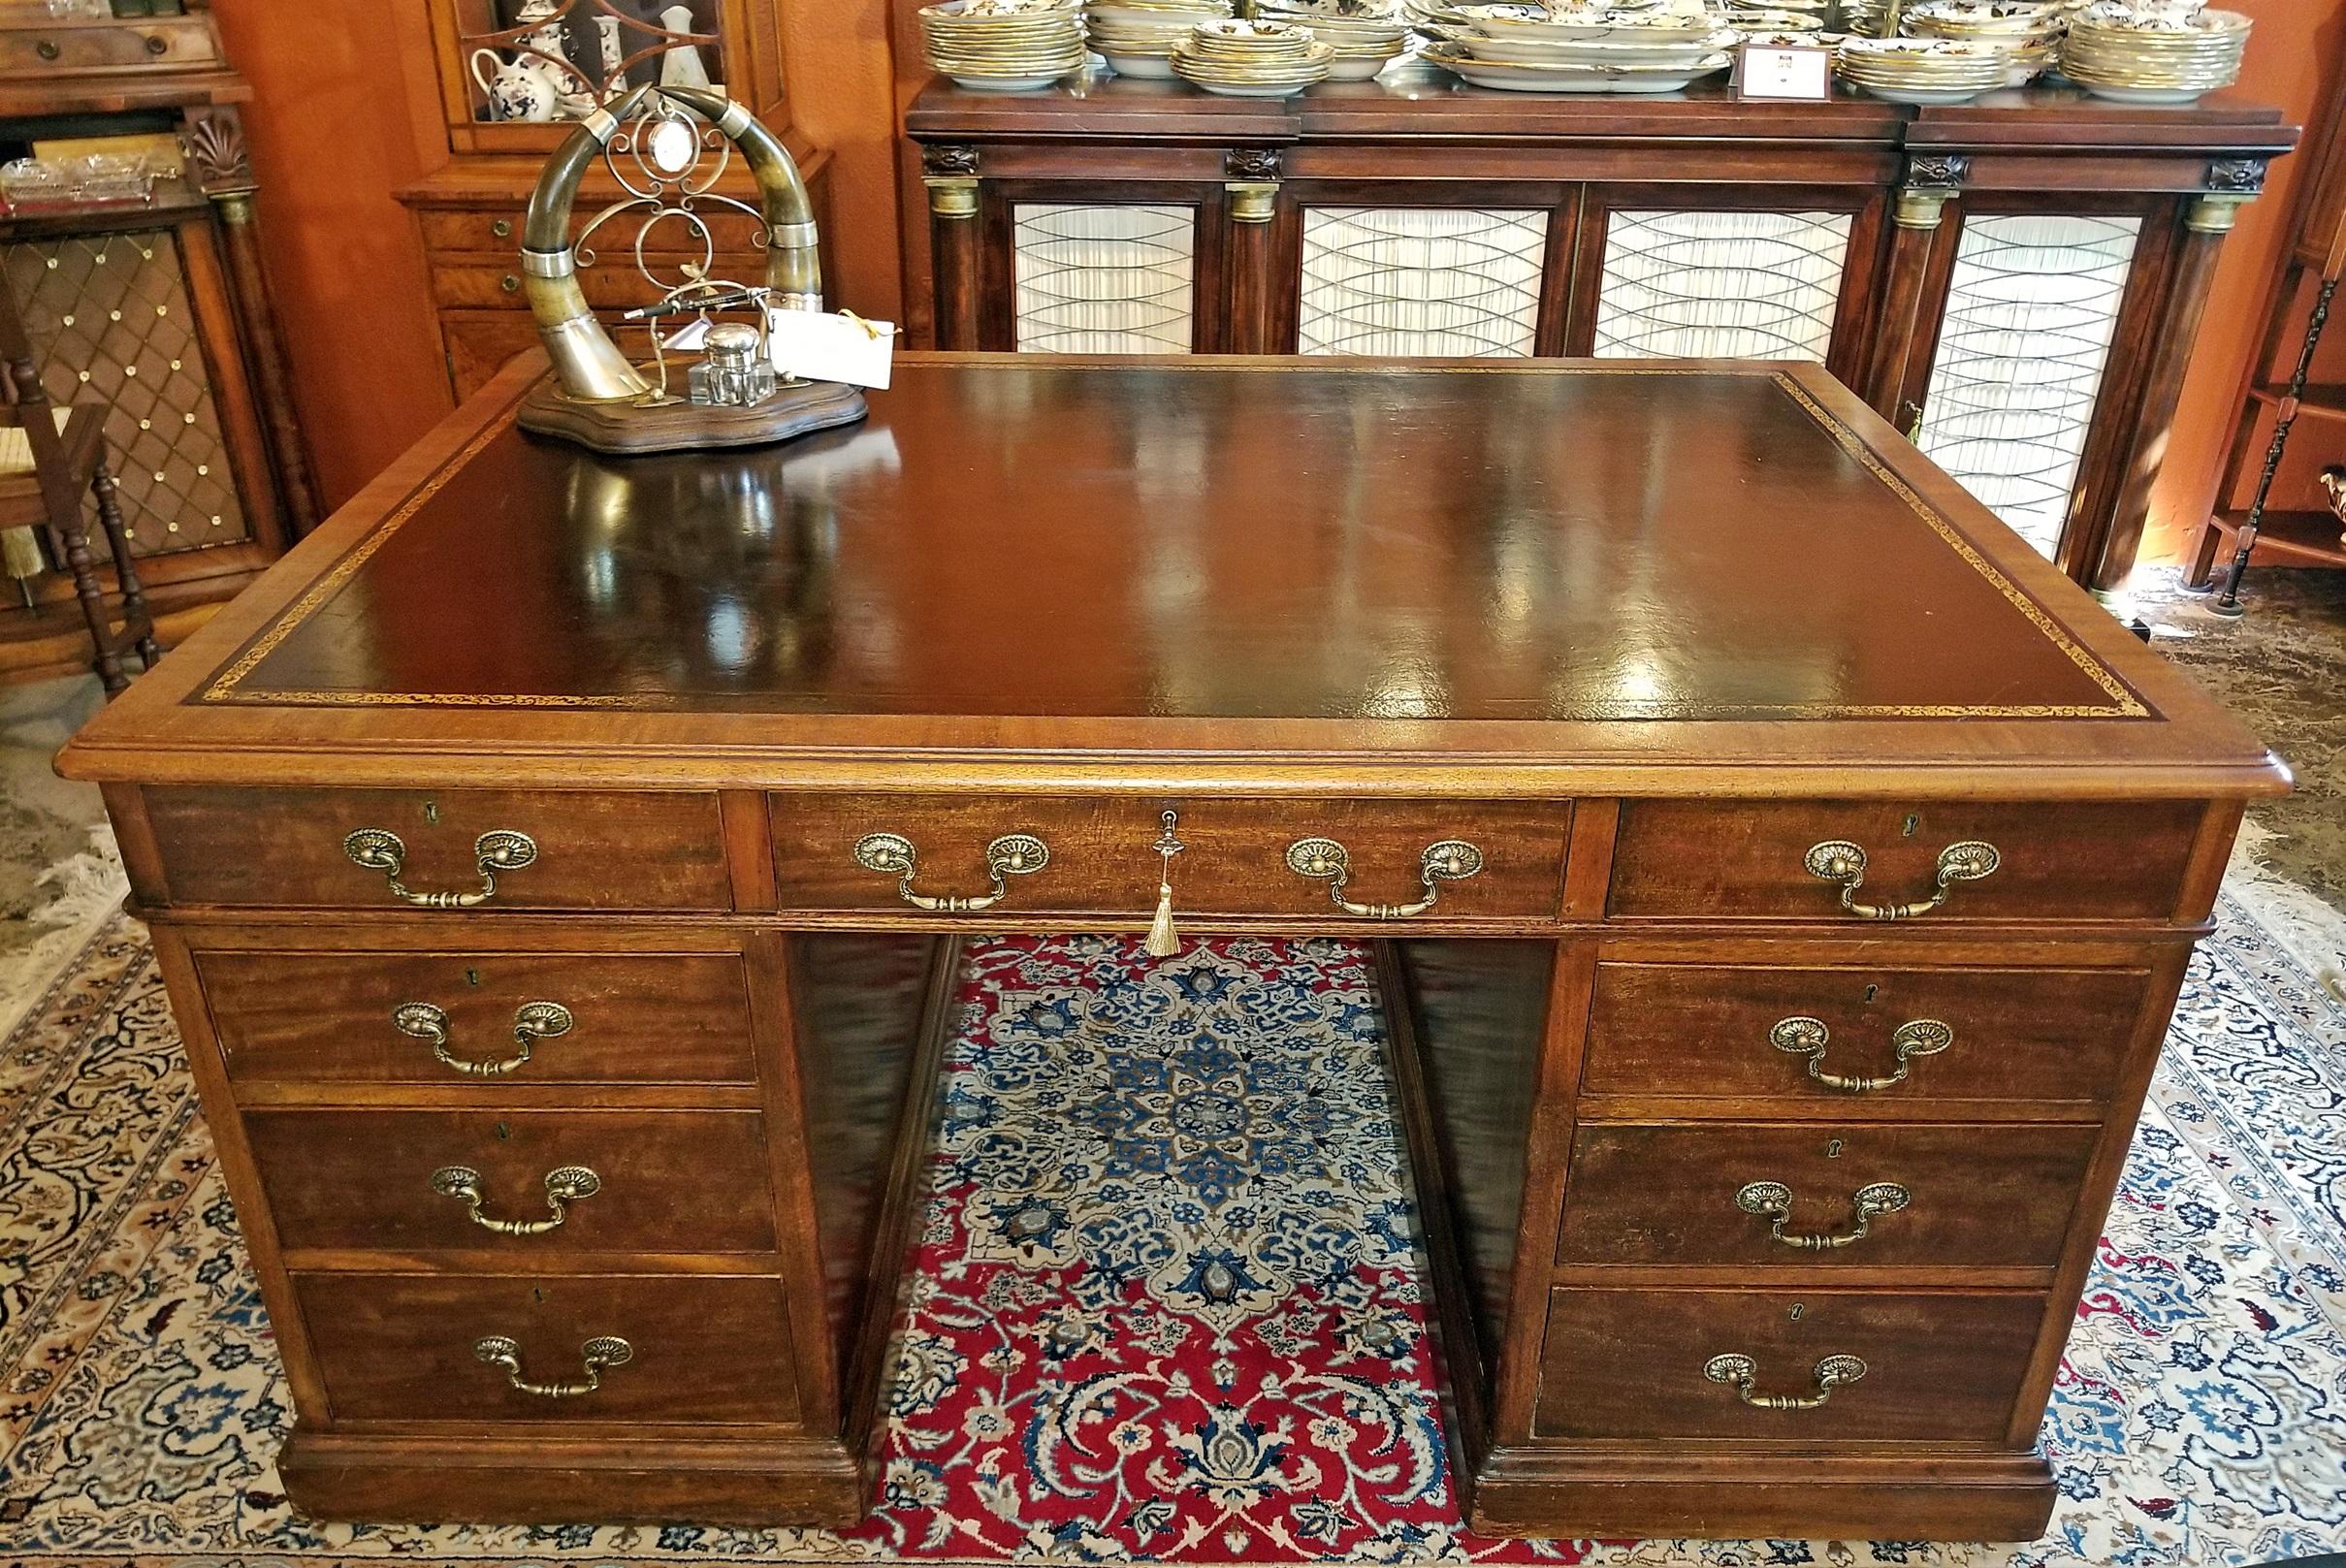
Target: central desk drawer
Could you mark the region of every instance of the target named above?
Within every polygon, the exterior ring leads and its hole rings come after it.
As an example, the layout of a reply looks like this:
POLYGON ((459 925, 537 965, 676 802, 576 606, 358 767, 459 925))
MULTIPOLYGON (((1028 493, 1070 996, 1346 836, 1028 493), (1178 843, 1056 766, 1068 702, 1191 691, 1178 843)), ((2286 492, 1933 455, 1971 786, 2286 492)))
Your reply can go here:
POLYGON ((231 1078, 241 1082, 421 1083, 425 1084, 750 1083, 755 1080, 744 960, 735 953, 292 952, 214 949, 197 954, 196 963, 231 1078))
POLYGON ((767 1154, 760 1117, 749 1111, 247 1110, 244 1124, 283 1249, 302 1250, 510 1250, 516 1258, 573 1253, 767 1253, 775 1246, 767 1154), (481 1221, 529 1223, 535 1233, 505 1234, 481 1221), (468 1170, 468 1183, 447 1174, 468 1170))
POLYGON ((758 1276, 449 1276, 296 1273, 292 1281, 337 1423, 372 1421, 638 1423, 700 1425, 794 1424, 799 1413, 784 1291, 780 1279, 758 1276), (523 1382, 573 1391, 557 1395, 515 1389, 512 1369, 483 1358, 482 1340, 505 1341, 523 1382), (607 1339, 625 1342, 626 1358, 595 1368, 599 1387, 588 1392, 587 1346, 607 1339))
MULTIPOLYGON (((2204 807, 2197 803, 2098 804, 1644 801, 1624 804, 1617 838, 1608 909, 1614 917, 1809 919, 1861 924, 1891 911, 1930 922, 2102 920, 2172 921, 2204 807), (1811 855, 1825 846, 1852 846, 1860 853, 1862 880, 1843 905, 1844 880, 1811 870, 1811 855), (1987 862, 1968 846, 1992 846, 1994 870, 1976 876, 1987 862)), ((1844 853, 1839 866, 1856 872, 1859 862, 1844 853)))
POLYGON ((1879 1266, 2053 1268, 2100 1131, 2093 1126, 1836 1124, 1582 1125, 1575 1136, 1558 1260, 1562 1264, 1879 1266))
POLYGON ((2032 1294, 1559 1290, 1552 1293, 1533 1435, 1550 1440, 1720 1439, 1809 1448, 1873 1441, 1914 1441, 2003 1448, 2045 1310, 2046 1297, 2032 1294), (1722 1356, 1744 1358, 1754 1397, 1826 1398, 1809 1409, 1771 1409, 1749 1405, 1722 1356), (1856 1379, 1820 1392, 1818 1368, 1830 1358, 1851 1358, 1864 1368, 1856 1379))
POLYGON ((174 904, 385 909, 723 911, 733 905, 717 801, 711 794, 574 791, 164 788, 146 791, 145 800, 174 904))
POLYGON ((1597 967, 1582 1089, 1585 1095, 1685 1100, 1691 1114, 1726 1100, 1782 1100, 1802 1113, 1896 1114, 1884 1107, 1928 1101, 1978 1100, 2018 1107, 2100 1105, 2114 1092, 2123 1056, 2150 995, 2148 968, 1932 968, 1897 966, 1773 966, 1606 961, 1597 967))
POLYGON ((1182 850, 1171 863, 1174 909, 1181 914, 1285 916, 1339 927, 1385 918, 1554 920, 1559 911, 1571 806, 1563 802, 1211 799, 1185 803, 1130 798, 779 794, 771 802, 782 901, 786 909, 910 912, 925 901, 962 901, 971 908, 928 912, 1112 913, 1144 920, 1157 902, 1163 860, 1152 847, 1164 831, 1163 811, 1173 808, 1182 850), (1330 896, 1339 868, 1352 912, 1330 896), (1296 855, 1316 873, 1297 869, 1289 854, 1301 843, 1316 847, 1296 855))

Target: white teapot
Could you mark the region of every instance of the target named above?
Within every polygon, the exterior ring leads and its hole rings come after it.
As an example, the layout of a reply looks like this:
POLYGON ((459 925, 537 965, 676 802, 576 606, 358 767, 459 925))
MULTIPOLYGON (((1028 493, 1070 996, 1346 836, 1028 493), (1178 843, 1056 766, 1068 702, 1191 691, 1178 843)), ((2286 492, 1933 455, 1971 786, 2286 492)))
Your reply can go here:
POLYGON ((506 121, 546 122, 555 119, 564 85, 556 70, 543 63, 525 56, 507 62, 494 48, 482 48, 475 50, 470 63, 471 74, 484 92, 497 119, 506 121))

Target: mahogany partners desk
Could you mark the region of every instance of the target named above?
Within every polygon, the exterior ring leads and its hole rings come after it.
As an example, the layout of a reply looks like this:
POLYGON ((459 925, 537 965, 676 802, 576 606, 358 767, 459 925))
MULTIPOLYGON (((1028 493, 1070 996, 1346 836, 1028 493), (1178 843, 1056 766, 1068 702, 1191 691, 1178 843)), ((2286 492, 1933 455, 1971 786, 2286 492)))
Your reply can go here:
POLYGON ((70 745, 63 771, 104 782, 285 1360, 298 1418, 281 1473, 304 1509, 352 1518, 851 1520, 861 1507, 958 937, 1001 930, 1140 931, 1157 900, 1161 813, 1177 811, 1182 930, 1375 937, 1471 1520, 1497 1532, 2030 1538, 2053 1501, 2036 1433, 2163 1034, 2247 798, 2286 787, 2271 757, 1819 369, 1739 365, 1077 362, 914 356, 865 426, 754 454, 603 461, 514 432, 532 363, 504 375, 70 745))

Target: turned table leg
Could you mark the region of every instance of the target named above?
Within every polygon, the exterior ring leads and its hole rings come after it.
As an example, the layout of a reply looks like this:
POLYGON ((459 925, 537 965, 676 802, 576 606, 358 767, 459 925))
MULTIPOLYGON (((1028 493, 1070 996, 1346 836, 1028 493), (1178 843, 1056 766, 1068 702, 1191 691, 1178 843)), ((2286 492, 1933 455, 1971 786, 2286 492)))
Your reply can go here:
POLYGON ((131 553, 126 525, 119 505, 117 482, 107 464, 101 462, 96 469, 92 487, 102 527, 115 566, 122 601, 125 637, 131 641, 145 667, 151 669, 162 654, 131 553))

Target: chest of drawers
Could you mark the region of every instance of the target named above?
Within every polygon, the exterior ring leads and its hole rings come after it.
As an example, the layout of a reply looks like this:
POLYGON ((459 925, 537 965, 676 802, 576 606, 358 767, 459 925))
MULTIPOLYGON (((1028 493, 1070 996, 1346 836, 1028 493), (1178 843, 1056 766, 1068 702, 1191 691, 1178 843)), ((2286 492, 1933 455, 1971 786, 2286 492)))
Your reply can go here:
POLYGON ((1448 1426, 1475 1525, 1524 1533, 2029 1537, 2053 1495, 2035 1435, 2168 1018, 2246 799, 2283 784, 2277 765, 1818 374, 1734 369, 1017 366, 916 356, 866 428, 770 454, 608 464, 511 433, 517 369, 68 749, 67 771, 104 780, 277 1331, 300 1418, 280 1469, 304 1508, 337 1517, 849 1521, 861 1511, 960 941, 987 931, 1139 932, 1156 906, 1168 813, 1184 934, 1313 933, 1373 941, 1452 1399, 1448 1426), (1895 570, 1752 610, 1753 560, 1861 532, 1895 570), (1243 512, 1251 476, 1275 467, 1369 478, 1243 512), (1589 547, 1596 516, 1636 525, 1652 560, 1589 547), (1933 619, 1959 631, 1963 656, 1916 655, 1908 627, 1933 619), (455 529, 485 576, 451 579, 455 529))

